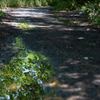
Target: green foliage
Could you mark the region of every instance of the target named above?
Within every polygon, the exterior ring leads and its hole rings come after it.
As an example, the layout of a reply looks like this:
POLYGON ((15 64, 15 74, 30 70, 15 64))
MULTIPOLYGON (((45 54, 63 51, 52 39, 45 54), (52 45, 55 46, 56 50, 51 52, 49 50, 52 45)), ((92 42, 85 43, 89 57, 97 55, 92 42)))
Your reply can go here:
MULTIPOLYGON (((47 0, 40 0, 38 1, 40 5, 39 6, 43 5, 41 6, 47 6, 48 4, 47 0)), ((38 0, 36 0, 36 1, 37 1, 38 0)))
POLYGON ((97 0, 93 1, 95 2, 90 2, 86 3, 86 8, 84 12, 84 15, 86 19, 87 20, 93 23, 93 24, 100 25, 100 2, 97 0))
POLYGON ((41 0, 34 0, 34 5, 37 6, 41 6, 42 4, 43 3, 39 1, 41 0))
POLYGON ((42 84, 48 81, 51 77, 53 73, 53 71, 52 67, 49 62, 49 58, 47 58, 41 54, 28 50, 25 49, 25 45, 23 43, 22 39, 17 37, 16 37, 14 42, 12 44, 15 46, 20 47, 18 48, 22 50, 20 50, 14 51, 18 53, 18 56, 12 58, 11 61, 7 61, 7 65, 3 66, 2 70, 0 70, 0 99, 7 100, 9 99, 14 100, 43 100, 42 97, 45 93, 45 89, 44 91, 42 84))
MULTIPOLYGON (((1 0, 0 3, 1 1, 1 5, 0 5, 2 8, 5 7, 15 7, 13 8, 20 7, 28 7, 41 6, 47 6, 51 4, 52 5, 53 4, 53 0, 1 0)), ((54 1, 55 1, 56 0, 54 0, 54 1)))
MULTIPOLYGON (((83 9, 85 10, 84 15, 86 19, 87 20, 93 23, 93 24, 100 25, 100 4, 99 0, 69 0, 71 1, 67 0, 1 0, 0 2, 0 6, 1 8, 6 7, 27 7, 42 6, 46 6, 51 5, 49 6, 54 6, 54 10, 74 10, 83 9)), ((23 26, 20 28, 24 28, 29 29, 29 27, 23 27, 23 26)))
POLYGON ((56 4, 54 8, 54 10, 69 10, 84 9, 85 10, 84 15, 84 16, 86 19, 86 20, 91 22, 96 25, 100 26, 100 4, 99 0, 87 0, 89 1, 85 0, 84 1, 82 0, 70 0, 72 1, 64 0, 58 0, 58 2, 56 2, 56 4))
POLYGON ((21 29, 25 29, 28 30, 35 29, 37 28, 31 27, 30 28, 30 24, 26 23, 20 23, 18 25, 20 30, 21 29))
POLYGON ((58 2, 56 6, 55 4, 54 10, 66 10, 67 6, 67 2, 63 1, 61 3, 61 0, 58 0, 58 2))
POLYGON ((57 4, 55 5, 54 10, 72 10, 80 8, 79 7, 79 5, 76 0, 67 1, 69 0, 65 1, 67 0, 58 0, 57 4))
POLYGON ((8 0, 8 5, 6 6, 10 7, 8 6, 12 7, 16 7, 14 8, 18 7, 18 4, 19 0, 8 0))
POLYGON ((6 100, 7 100, 7 95, 11 97, 9 98, 12 100, 29 100, 33 99, 36 100, 40 100, 40 99, 44 93, 43 88, 41 84, 42 84, 48 81, 48 80, 51 76, 53 74, 52 67, 49 63, 48 61, 49 59, 44 56, 43 55, 32 51, 26 50, 25 51, 21 51, 18 55, 18 57, 14 58, 10 61, 8 65, 7 65, 1 70, 0 75, 0 97, 2 97, 6 100))
POLYGON ((23 45, 22 40, 23 39, 16 37, 14 42, 12 44, 15 46, 20 47, 18 48, 23 49, 24 47, 24 43, 23 45))
MULTIPOLYGON (((35 0, 25 0, 25 5, 23 6, 28 7, 34 7, 35 5, 35 0)), ((19 4, 19 6, 20 6, 20 5, 19 4)))
POLYGON ((7 14, 5 13, 0 10, 0 17, 2 17, 7 14))

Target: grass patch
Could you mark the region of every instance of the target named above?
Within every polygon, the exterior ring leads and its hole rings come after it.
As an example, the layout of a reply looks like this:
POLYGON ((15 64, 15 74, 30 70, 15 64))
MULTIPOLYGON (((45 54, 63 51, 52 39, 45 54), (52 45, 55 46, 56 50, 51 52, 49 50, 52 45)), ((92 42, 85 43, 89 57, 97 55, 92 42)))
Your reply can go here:
POLYGON ((97 0, 98 1, 89 2, 85 4, 86 8, 84 12, 84 16, 86 20, 87 21, 88 21, 95 25, 100 26, 100 2, 97 0))
POLYGON ((37 29, 34 27, 30 27, 30 24, 26 23, 19 23, 18 25, 19 29, 27 29, 25 30, 37 29))

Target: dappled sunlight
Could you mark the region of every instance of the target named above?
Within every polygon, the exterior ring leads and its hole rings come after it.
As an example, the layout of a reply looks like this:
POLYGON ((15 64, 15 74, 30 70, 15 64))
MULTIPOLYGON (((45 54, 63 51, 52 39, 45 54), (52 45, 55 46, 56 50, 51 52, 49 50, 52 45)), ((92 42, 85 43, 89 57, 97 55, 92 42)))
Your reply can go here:
MULTIPOLYGON (((43 100, 91 100, 95 98, 93 97, 97 97, 97 100, 100 96, 98 91, 99 91, 98 87, 100 86, 100 75, 99 70, 100 72, 99 59, 99 41, 97 44, 96 40, 100 41, 100 37, 98 37, 99 32, 98 32, 93 29, 89 27, 84 26, 80 27, 80 26, 75 27, 75 26, 66 25, 60 21, 56 21, 52 13, 49 13, 44 6, 41 10, 41 6, 36 8, 23 8, 14 10, 8 13, 15 17, 17 19, 12 21, 14 22, 5 22, 3 23, 8 24, 15 27, 20 30, 20 35, 17 37, 15 36, 11 44, 12 45, 6 45, 6 48, 13 51, 14 50, 18 50, 14 52, 20 52, 23 54, 19 54, 18 59, 17 57, 13 58, 11 64, 8 60, 8 68, 6 69, 7 73, 5 72, 2 77, 2 73, 0 74, 1 78, 0 81, 3 85, 6 84, 7 88, 3 90, 6 91, 9 95, 8 90, 17 90, 19 93, 19 95, 16 91, 15 96, 18 95, 20 99, 20 94, 24 97, 25 100, 29 93, 31 98, 33 98, 35 94, 36 98, 34 100, 43 97, 43 100), (31 28, 37 28, 35 29, 31 29, 29 30, 25 28, 27 26, 31 28), (10 77, 11 83, 6 83, 10 81, 8 81, 8 77, 10 77), (26 92, 23 96, 22 92, 26 92), (23 27, 19 28, 21 24, 22 26, 23 27), (25 49, 28 48, 29 52, 25 49), (50 64, 47 63, 50 61, 50 64), (53 71, 51 70, 54 70, 54 74, 53 71), (2 79, 7 78, 4 80, 2 79), (23 52, 20 51, 23 50, 23 52), (24 26, 26 23, 25 27, 24 26), (51 59, 46 59, 49 58, 51 59)), ((72 14, 69 16, 70 15, 66 15, 70 17, 80 16, 77 14, 72 14)), ((79 21, 75 22, 78 23, 82 23, 79 21)), ((2 61, 0 64, 2 65, 2 61)))
POLYGON ((66 24, 71 25, 76 27, 80 26, 84 26, 82 27, 93 25, 88 22, 85 22, 79 19, 78 21, 77 18, 73 19, 75 18, 70 19, 72 18, 66 18, 60 17, 59 19, 55 19, 66 24))
POLYGON ((11 46, 6 46, 6 48, 11 49, 19 49, 19 47, 15 46, 17 47, 11 46))
MULTIPOLYGON (((51 13, 47 11, 49 11, 49 9, 46 11, 45 9, 47 8, 44 7, 40 9, 40 7, 36 7, 38 8, 21 8, 10 11, 8 11, 8 12, 4 9, 1 10, 3 11, 10 14, 10 15, 15 16, 18 20, 22 20, 22 21, 26 19, 28 18, 26 17, 30 17, 30 21, 29 19, 28 21, 30 25, 28 25, 32 28, 37 27, 35 28, 39 28, 39 27, 44 29, 47 28, 51 30, 53 30, 55 28, 56 30, 63 31, 86 31, 87 29, 84 27, 74 27, 76 28, 72 27, 71 27, 67 25, 62 27, 62 25, 64 25, 62 22, 58 21, 54 18, 52 17, 55 16, 51 13), (47 22, 43 23, 42 24, 42 20, 40 24, 38 21, 39 18, 44 20, 45 21, 47 22), (31 18, 35 19, 36 18, 37 18, 37 22, 33 22, 32 24, 31 18), (23 10, 23 14, 22 12, 23 10), (17 18, 18 17, 20 18, 17 18), (49 24, 50 23, 52 24, 49 24)), ((18 23, 20 22, 16 22, 15 21, 11 22, 3 22, 3 23, 13 26, 18 27, 18 23)), ((75 13, 73 14, 72 15, 72 16, 76 14, 75 13)), ((88 30, 91 31, 93 29, 88 30)), ((80 23, 79 23, 80 25, 82 24, 80 23)), ((77 15, 79 15, 78 13, 77 15)))
POLYGON ((88 100, 88 98, 78 95, 74 96, 72 96, 66 99, 67 100, 88 100))
POLYGON ((63 88, 62 91, 65 92, 71 92, 72 93, 77 92, 81 92, 83 90, 79 88, 75 88, 73 87, 71 88, 63 88))
POLYGON ((65 61, 63 62, 65 63, 76 64, 78 64, 82 62, 78 60, 76 60, 76 61, 71 58, 69 58, 65 61))
POLYGON ((94 77, 95 79, 91 82, 95 85, 100 86, 100 74, 96 74, 98 75, 94 75, 94 77))
MULTIPOLYGON (((41 25, 35 25, 33 24, 32 26, 32 23, 29 23, 29 27, 32 28, 49 28, 49 29, 53 27, 53 25, 45 25, 42 23, 39 24, 41 25)), ((7 24, 15 27, 15 28, 19 26, 19 22, 4 22, 2 23, 7 24)))
POLYGON ((93 74, 93 72, 95 73, 96 70, 94 70, 95 68, 99 70, 99 66, 95 66, 95 67, 94 69, 94 65, 87 66, 90 67, 90 70, 85 70, 85 64, 84 67, 84 71, 82 68, 81 63, 83 63, 79 60, 78 60, 79 62, 75 63, 71 63, 76 61, 75 60, 71 58, 70 57, 67 61, 66 65, 69 65, 67 66, 66 67, 64 63, 64 66, 59 66, 59 73, 58 78, 59 76, 58 80, 60 80, 58 85, 57 86, 55 90, 57 90, 57 94, 59 90, 60 91, 62 92, 62 96, 66 94, 70 94, 69 95, 64 97, 67 97, 66 100, 92 100, 91 96, 89 94, 91 90, 94 91, 94 94, 92 94, 97 96, 97 100, 100 96, 99 93, 96 92, 99 91, 98 88, 100 85, 100 75, 99 73, 97 74, 93 74), (83 70, 80 70, 78 73, 78 69, 81 69, 83 70), (66 83, 68 84, 63 84, 66 83), (96 88, 97 90, 94 89, 96 88))
MULTIPOLYGON (((10 12, 8 13, 14 16, 18 17, 18 16, 22 17, 26 16, 24 17, 30 17, 28 16, 33 17, 42 17, 48 15, 53 15, 47 12, 48 10, 44 12, 45 11, 38 9, 41 7, 36 7, 38 8, 20 8, 13 11, 13 10, 10 12), (23 12, 23 13, 22 14, 22 12, 23 12)), ((6 12, 5 8, 4 10, 3 8, 2 11, 6 12)))
POLYGON ((18 26, 18 23, 16 22, 4 22, 2 23, 6 24, 16 27, 18 26))
MULTIPOLYGON (((87 100, 88 99, 87 95, 86 90, 87 87, 85 83, 81 82, 77 82, 72 84, 74 85, 70 84, 70 82, 67 84, 63 84, 59 82, 59 83, 54 82, 49 84, 54 84, 52 86, 47 84, 48 85, 43 85, 45 86, 45 90, 49 92, 46 94, 50 97, 45 97, 47 96, 43 97, 46 98, 43 100, 47 100, 50 99, 51 100, 52 97, 54 99, 55 97, 55 100, 60 100, 58 99, 64 100, 62 99, 67 100, 80 100, 78 99, 82 100, 86 99, 87 100), (50 91, 55 93, 53 94, 55 95, 50 94, 49 95, 50 91), (65 98, 60 98, 63 96, 65 98), (60 94, 58 93, 61 92, 60 94)), ((63 80, 63 77, 62 78, 63 80)))
POLYGON ((92 83, 95 85, 100 86, 100 79, 94 79, 92 83))
POLYGON ((63 88, 67 90, 69 86, 68 84, 62 84, 57 86, 61 87, 59 88, 63 88))
POLYGON ((54 87, 59 83, 55 81, 53 83, 43 84, 43 86, 44 88, 49 87, 54 87))
POLYGON ((81 77, 81 75, 77 73, 67 73, 67 75, 65 76, 76 79, 81 77))
POLYGON ((71 12, 71 11, 66 13, 66 10, 65 12, 59 11, 58 12, 56 11, 52 13, 54 13, 54 15, 62 17, 64 16, 65 17, 75 17, 73 18, 80 16, 79 13, 80 12, 76 13, 71 12))

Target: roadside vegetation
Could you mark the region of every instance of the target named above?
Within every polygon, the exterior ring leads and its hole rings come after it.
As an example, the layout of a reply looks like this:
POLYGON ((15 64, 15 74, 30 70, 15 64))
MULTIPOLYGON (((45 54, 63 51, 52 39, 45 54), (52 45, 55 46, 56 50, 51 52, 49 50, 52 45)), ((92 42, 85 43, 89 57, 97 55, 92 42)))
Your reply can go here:
MULTIPOLYGON (((48 82, 48 81, 51 77, 54 74, 52 70, 53 70, 52 66, 49 62, 49 58, 47 58, 43 55, 33 51, 28 50, 27 51, 25 46, 23 43, 22 39, 16 37, 11 45, 18 48, 14 52, 18 54, 18 56, 12 58, 11 61, 7 61, 7 65, 5 66, 1 66, 3 67, 1 71, 0 69, 0 83, 1 81, 0 88, 1 86, 0 95, 0 99, 4 98, 2 99, 8 100, 8 98, 12 98, 10 99, 15 100, 15 98, 18 98, 18 100, 25 100, 32 98, 36 99, 41 99, 41 96, 44 95, 44 89, 41 85, 44 83, 48 82), (18 93, 19 91, 19 95, 18 93), (23 96, 23 99, 22 98, 23 96)), ((72 10, 75 12, 77 12, 78 10, 82 10, 85 12, 83 13, 86 20, 87 21, 89 21, 95 25, 100 26, 100 4, 99 0, 69 0, 71 1, 67 0, 0 0, 0 7, 3 8, 7 8, 29 7, 48 6, 54 6, 54 11, 66 10, 72 10)), ((26 30, 37 29, 35 28, 30 27, 30 24, 26 23, 19 22, 18 27, 19 25, 19 29, 24 29, 26 30)), ((68 20, 55 19, 66 23, 68 23, 71 25, 77 26, 78 25, 68 20)), ((0 10, 0 17, 4 16, 6 14, 0 10)), ((95 46, 97 44, 93 43, 90 43, 91 46, 95 46)), ((87 59, 86 57, 85 59, 87 59)))
POLYGON ((18 25, 20 30, 21 29, 27 29, 25 30, 37 29, 34 27, 30 27, 30 24, 26 23, 19 23, 18 25))
POLYGON ((31 99, 38 100, 43 99, 41 98, 45 93, 45 91, 42 85, 44 83, 48 82, 48 81, 51 77, 53 74, 53 68, 51 64, 49 62, 49 58, 48 58, 43 55, 36 52, 30 50, 26 50, 22 40, 22 39, 17 37, 13 40, 15 41, 12 43, 13 46, 19 48, 12 52, 17 53, 18 53, 18 56, 11 59, 11 61, 7 61, 7 65, 3 67, 0 71, 0 100, 10 100, 8 99, 15 100, 27 100, 31 99))
POLYGON ((100 1, 98 0, 83 0, 85 1, 81 0, 69 0, 71 1, 67 0, 56 0, 59 1, 54 4, 56 4, 54 8, 54 10, 58 11, 61 10, 77 10, 75 11, 80 10, 84 10, 84 17, 86 20, 87 21, 88 21, 95 25, 100 26, 100 1))
POLYGON ((2 17, 7 14, 5 13, 0 10, 0 17, 2 17))
MULTIPOLYGON (((80 10, 80 9, 84 10, 84 16, 86 20, 87 21, 91 22, 91 23, 96 25, 99 26, 100 26, 100 4, 99 0, 83 0, 85 1, 81 0, 69 0, 71 1, 67 0, 1 0, 0 3, 0 7, 3 8, 10 7, 14 8, 21 7, 31 7, 46 6, 54 6, 54 10, 56 11, 63 10, 80 10)), ((2 12, 0 10, 0 16, 2 16, 2 12)))

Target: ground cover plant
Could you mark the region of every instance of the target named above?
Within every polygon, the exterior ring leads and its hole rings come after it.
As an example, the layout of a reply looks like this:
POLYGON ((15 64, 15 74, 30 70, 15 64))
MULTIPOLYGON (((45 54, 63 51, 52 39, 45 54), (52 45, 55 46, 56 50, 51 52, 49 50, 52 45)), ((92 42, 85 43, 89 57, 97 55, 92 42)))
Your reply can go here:
POLYGON ((0 71, 0 96, 1 100, 2 98, 6 100, 9 99, 14 100, 18 99, 17 100, 37 99, 37 98, 40 99, 42 95, 43 96, 45 92, 43 91, 43 87, 41 85, 46 82, 48 82, 49 78, 51 77, 52 71, 52 67, 48 62, 48 58, 47 58, 42 55, 35 52, 33 52, 28 50, 24 50, 26 51, 22 51, 19 53, 17 58, 13 58, 10 62, 9 61, 7 66, 6 66, 1 70, 0 71), (34 95, 32 94, 33 92, 34 94, 34 95))
MULTIPOLYGON (((25 46, 23 43, 22 38, 18 38, 21 36, 14 38, 14 42, 10 45, 17 47, 18 47, 17 50, 14 50, 15 54, 17 51, 18 55, 18 56, 12 58, 12 60, 8 61, 6 66, 2 66, 5 67, 1 70, 0 71, 0 99, 9 100, 7 99, 16 100, 25 100, 29 99, 36 100, 45 100, 41 98, 44 93, 44 87, 42 87, 42 84, 48 81, 52 74, 52 67, 49 63, 49 59, 42 55, 37 52, 26 50, 25 46)), ((99 46, 99 42, 100 38, 98 37, 97 39, 94 34, 94 36, 93 39, 95 38, 96 41, 98 40, 98 45, 90 36, 92 36, 92 31, 90 35, 87 31, 83 36, 78 38, 75 41, 79 40, 81 44, 81 41, 86 41, 86 40, 90 41, 88 42, 82 42, 83 45, 85 43, 86 47, 89 48, 86 44, 90 45, 91 49, 89 49, 91 51, 95 46, 98 50, 97 45, 99 46), (87 38, 88 36, 89 40, 87 38)), ((69 71, 70 70, 74 70, 73 72, 74 72, 80 67, 80 73, 84 73, 82 71, 90 66, 90 67, 92 66, 88 65, 90 63, 80 63, 80 66, 74 65, 75 68, 76 66, 75 71, 73 67, 74 66, 70 67, 69 71)), ((57 19, 57 20, 62 22, 74 26, 78 26, 72 22, 68 20, 61 19, 57 19)), ((22 29, 28 29, 28 23, 21 23, 20 21, 19 26, 19 28, 22 29)), ((52 42, 54 40, 48 36, 48 37, 45 38, 47 39, 53 43, 55 47, 59 44, 61 48, 59 51, 62 49, 60 42, 52 42)), ((89 17, 91 18, 91 22, 94 17, 89 16, 92 15, 89 13, 94 12, 90 9, 86 10, 85 5, 86 15, 86 16, 89 15, 87 21, 89 18, 89 17)), ((75 49, 73 51, 74 46, 74 42, 70 45, 66 46, 66 47, 68 51, 72 50, 72 54, 75 49)), ((86 56, 82 56, 85 60, 90 60, 91 62, 96 58, 92 57, 89 57, 88 55, 86 56)), ((88 80, 90 79, 90 75, 93 74, 89 72, 89 76, 88 74, 88 70, 90 69, 87 69, 85 75, 86 80, 88 80), (87 79, 86 77, 88 76, 89 78, 87 79)), ((64 78, 65 78, 67 82, 70 80, 68 80, 68 76, 67 78, 63 76, 63 77, 61 76, 62 74, 57 77, 64 78)), ((77 78, 77 81, 79 78, 79 82, 81 78, 82 82, 84 79, 81 74, 81 77, 77 78)), ((68 69, 64 70, 61 70, 61 73, 68 72, 68 69)), ((75 58, 77 57, 76 52, 71 56, 74 56, 75 58)), ((85 46, 79 44, 80 47, 78 48, 82 48, 85 46)), ((81 86, 79 86, 79 90, 85 89, 86 88, 81 88, 81 86)), ((68 54, 68 52, 66 51, 61 51, 66 54, 68 54)), ((90 72, 95 71, 94 69, 90 68, 91 69, 90 72)), ((74 85, 73 84, 73 81, 68 84, 74 85)), ((95 53, 93 52, 94 55, 97 55, 96 51, 95 53)), ((73 61, 68 63, 70 64, 71 63, 71 66, 73 62, 73 61)), ((78 52, 82 51, 80 50, 82 49, 78 49, 78 52)), ((65 7, 63 10, 68 9, 65 7)), ((77 50, 77 44, 75 44, 77 50)), ((57 50, 59 49, 59 45, 57 48, 57 50)), ((48 48, 44 46, 43 48, 48 48)), ((81 55, 78 59, 78 60, 80 59, 81 55)), ((81 35, 75 34, 78 35, 77 37, 81 35)), ((55 3, 57 3, 56 0, 55 1, 55 3)), ((76 33, 78 32, 73 31, 76 33)), ((86 83, 91 82, 89 81, 86 83)), ((27 7, 29 6, 27 5, 26 5, 27 7)), ((30 45, 33 46, 33 45, 34 44, 30 45)), ((81 54, 80 52, 79 56, 81 54)), ((59 34, 55 35, 56 36, 59 34)), ((57 74, 58 75, 59 71, 57 74)), ((75 93, 76 95, 76 90, 75 93)), ((23 5, 22 7, 24 7, 23 5)), ((72 10, 74 10, 73 8, 72 10)), ((73 33, 72 35, 74 35, 73 33)), ((37 36, 36 38, 38 38, 37 36)), ((84 61, 86 62, 88 61, 84 61)), ((91 78, 93 78, 92 76, 91 78)), ((65 94, 64 96, 66 96, 65 94)), ((76 13, 76 10, 75 11, 76 13)), ((99 13, 98 14, 99 16, 99 13)), ((80 32, 81 34, 81 31, 80 32)), ((28 32, 27 33, 28 35, 28 32)), ((55 40, 55 37, 54 38, 55 40)), ((65 45, 64 46, 65 48, 65 45)), ((73 80, 73 77, 72 79, 73 80)), ((87 84, 86 85, 87 87, 87 84)), ((87 88, 86 89, 87 91, 87 88)))
POLYGON ((19 23, 18 25, 20 30, 21 29, 27 29, 25 30, 37 29, 34 27, 30 27, 30 24, 26 23, 19 23))
POLYGON ((18 47, 17 50, 15 50, 13 51, 18 53, 18 56, 11 59, 11 61, 7 61, 7 65, 5 67, 4 65, 1 71, 0 69, 0 100, 2 99, 7 100, 9 99, 14 100, 25 100, 29 99, 40 100, 40 99, 42 100, 42 96, 45 94, 45 90, 44 90, 42 85, 47 82, 51 77, 53 73, 52 65, 50 65, 49 60, 49 58, 48 58, 43 55, 33 51, 25 49, 25 45, 23 45, 23 42, 21 38, 16 37, 14 40, 15 40, 12 44, 13 46, 17 46, 18 47))
POLYGON ((85 18, 86 20, 91 22, 96 25, 100 26, 100 2, 97 0, 91 2, 90 1, 84 5, 86 5, 86 7, 84 12, 85 18))

